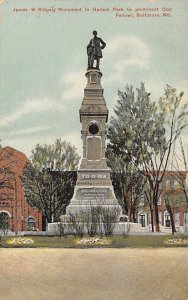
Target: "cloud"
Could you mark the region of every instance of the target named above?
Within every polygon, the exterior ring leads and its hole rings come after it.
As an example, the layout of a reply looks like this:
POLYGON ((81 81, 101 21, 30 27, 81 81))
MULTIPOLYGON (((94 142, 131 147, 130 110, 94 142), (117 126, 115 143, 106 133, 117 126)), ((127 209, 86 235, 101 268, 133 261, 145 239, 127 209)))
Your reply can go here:
POLYGON ((111 74, 106 80, 107 82, 120 81, 124 81, 123 74, 128 66, 135 66, 139 68, 149 69, 149 61, 151 54, 151 52, 148 46, 142 40, 135 36, 119 36, 112 40, 108 43, 108 47, 105 51, 105 56, 107 61, 109 60, 112 66, 111 69, 112 70, 111 74), (114 59, 113 57, 114 54, 114 59))
MULTIPOLYGON (((28 135, 30 134, 43 132, 48 130, 52 127, 50 126, 33 126, 35 127, 30 127, 25 129, 15 130, 14 129, 12 130, 11 131, 8 135, 9 136, 17 136, 28 135)), ((3 135, 2 136, 3 138, 3 135)))
POLYGON ((40 136, 40 138, 36 135, 35 135, 31 137, 29 135, 23 136, 8 136, 2 140, 2 145, 3 147, 8 146, 13 147, 13 148, 22 152, 29 158, 31 154, 31 150, 35 148, 38 143, 42 144, 51 144, 55 142, 56 138, 60 138, 51 134, 44 134, 40 136))
POLYGON ((31 150, 35 148, 38 143, 42 145, 46 144, 50 145, 55 143, 56 139, 66 140, 66 141, 71 143, 71 145, 76 147, 77 148, 77 152, 81 157, 82 153, 82 141, 80 135, 80 131, 78 130, 65 135, 60 135, 57 133, 53 133, 41 134, 40 138, 36 135, 35 135, 31 137, 29 135, 23 136, 25 135, 17 136, 8 136, 2 139, 2 143, 1 141, 3 147, 8 146, 10 146, 26 154, 27 157, 30 157, 31 153, 31 150))
POLYGON ((64 90, 62 94, 62 99, 65 104, 70 102, 70 100, 74 100, 83 97, 84 82, 83 73, 81 72, 69 72, 63 77, 62 82, 63 88, 64 90))
MULTIPOLYGON (((147 45, 140 39, 135 36, 120 36, 115 38, 108 42, 108 47, 105 48, 105 52, 104 56, 108 66, 111 71, 109 74, 113 74, 105 77, 105 82, 110 84, 115 81, 120 81, 124 82, 124 78, 123 74, 126 68, 130 66, 134 66, 147 69, 149 65, 150 51, 147 45)), ((65 105, 75 101, 83 97, 83 91, 86 84, 86 79, 84 82, 83 70, 75 72, 71 71, 63 76, 61 80, 61 84, 63 89, 62 96, 62 100, 65 105)))
POLYGON ((18 121, 24 116, 29 114, 36 113, 51 111, 59 111, 59 110, 63 111, 64 109, 64 107, 58 101, 54 99, 45 98, 43 99, 35 99, 26 101, 23 106, 17 109, 16 111, 9 115, 1 118, 0 121, 0 127, 6 127, 10 125, 12 123, 14 123, 18 121))

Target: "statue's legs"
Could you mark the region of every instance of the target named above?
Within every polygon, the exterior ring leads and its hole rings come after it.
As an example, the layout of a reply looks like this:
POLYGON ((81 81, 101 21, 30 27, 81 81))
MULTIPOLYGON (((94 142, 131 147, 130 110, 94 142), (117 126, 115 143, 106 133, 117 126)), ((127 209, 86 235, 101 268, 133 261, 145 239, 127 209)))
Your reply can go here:
POLYGON ((93 68, 94 61, 94 57, 91 53, 89 56, 88 54, 88 68, 93 68))
POLYGON ((95 55, 91 54, 90 65, 91 68, 93 68, 94 60, 94 56, 95 55))
POLYGON ((96 68, 99 69, 100 59, 100 58, 95 59, 97 60, 96 68))
POLYGON ((95 58, 93 54, 89 54, 91 55, 88 55, 88 68, 93 68, 94 62, 95 59, 96 61, 96 68, 99 69, 100 59, 101 58, 95 58))

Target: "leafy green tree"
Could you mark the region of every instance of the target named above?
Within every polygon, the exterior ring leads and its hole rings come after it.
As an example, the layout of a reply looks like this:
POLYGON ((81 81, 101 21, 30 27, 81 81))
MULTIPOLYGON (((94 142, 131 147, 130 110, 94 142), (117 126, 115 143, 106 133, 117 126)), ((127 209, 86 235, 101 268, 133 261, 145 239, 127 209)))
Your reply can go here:
MULTIPOLYGON (((141 88, 137 90, 137 96, 136 98, 132 86, 127 86, 126 91, 124 92, 118 92, 119 99, 118 99, 117 104, 114 110, 115 116, 111 118, 108 134, 109 142, 107 147, 108 151, 112 152, 114 157, 109 160, 114 162, 110 164, 113 171, 115 166, 123 176, 121 185, 119 180, 119 189, 124 196, 125 201, 127 204, 127 189, 122 187, 126 185, 135 190, 135 186, 140 186, 140 191, 143 189, 144 177, 150 180, 150 172, 147 172, 147 178, 145 175, 144 164, 148 163, 153 150, 158 151, 158 144, 165 145, 164 126, 163 127, 164 120, 163 116, 157 114, 157 107, 155 103, 150 101, 149 96, 146 92, 143 84, 141 84, 141 88), (130 169, 134 169, 134 173, 137 176, 136 180, 129 175, 131 174, 130 169)), ((153 193, 150 193, 149 197, 153 197, 153 193)), ((152 183, 152 190, 154 189, 153 182, 152 183)), ((149 203, 152 203, 151 198, 149 203)))
MULTIPOLYGON (((155 216, 156 231, 160 231, 159 224, 158 203, 158 199, 160 195, 160 184, 162 181, 166 170, 173 144, 187 124, 186 118, 187 114, 187 106, 183 105, 181 108, 183 93, 178 96, 176 94, 176 90, 167 85, 164 96, 160 98, 158 102, 151 101, 150 96, 146 91, 143 82, 137 92, 136 97, 132 86, 127 86, 125 92, 118 92, 119 99, 114 110, 115 114, 111 119, 108 134, 109 142, 107 147, 114 153, 114 160, 117 166, 125 172, 129 164, 135 168, 139 173, 146 178, 150 191, 148 198, 155 216)), ((153 217, 153 213, 151 213, 151 220, 153 217)), ((132 185, 136 183, 133 180, 132 185)), ((128 172, 126 180, 128 180, 128 172)))
POLYGON ((31 162, 27 164, 23 174, 22 180, 25 191, 26 197, 30 205, 34 206, 40 209, 47 220, 47 222, 58 221, 60 215, 64 213, 67 206, 73 194, 74 187, 76 180, 76 171, 79 160, 79 157, 76 152, 76 148, 69 143, 68 143, 59 139, 52 145, 45 145, 43 146, 38 144, 32 152, 31 162))

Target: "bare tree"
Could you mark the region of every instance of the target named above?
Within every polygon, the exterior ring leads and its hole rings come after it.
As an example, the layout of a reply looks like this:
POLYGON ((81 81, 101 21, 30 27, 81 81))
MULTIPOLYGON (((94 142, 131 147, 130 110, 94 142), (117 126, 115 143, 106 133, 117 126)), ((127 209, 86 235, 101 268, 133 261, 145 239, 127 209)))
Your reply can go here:
POLYGON ((26 198, 30 205, 38 208, 46 218, 49 223, 59 221, 59 216, 65 212, 65 209, 69 202, 73 194, 75 182, 76 182, 76 169, 79 161, 79 157, 76 152, 76 148, 67 142, 57 139, 54 145, 37 145, 35 149, 32 152, 31 162, 26 165, 23 175, 22 180, 25 191, 26 198))
POLYGON ((170 174, 177 183, 181 189, 185 197, 185 198, 187 205, 187 209, 188 207, 188 189, 186 181, 186 179, 188 175, 188 158, 186 155, 186 151, 182 141, 181 137, 180 137, 177 142, 179 142, 180 149, 180 153, 179 156, 175 147, 174 148, 173 153, 171 161, 171 167, 170 174), (180 170, 183 168, 185 170, 180 170))

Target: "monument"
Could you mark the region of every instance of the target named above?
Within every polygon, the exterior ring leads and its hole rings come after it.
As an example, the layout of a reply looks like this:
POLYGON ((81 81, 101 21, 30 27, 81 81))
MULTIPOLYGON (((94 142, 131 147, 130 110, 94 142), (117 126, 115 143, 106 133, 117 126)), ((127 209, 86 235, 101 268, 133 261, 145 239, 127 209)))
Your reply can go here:
POLYGON ((66 210, 66 215, 75 213, 76 212, 86 212, 90 206, 99 206, 117 208, 121 213, 121 208, 115 196, 114 191, 110 177, 110 170, 107 165, 105 155, 105 145, 107 129, 108 111, 103 94, 103 90, 101 83, 102 74, 99 68, 100 60, 102 57, 102 50, 106 45, 102 39, 97 37, 97 32, 93 31, 94 36, 89 43, 87 47, 88 61, 88 68, 86 73, 87 83, 84 92, 84 96, 79 113, 80 115, 80 121, 82 125, 81 134, 83 142, 83 153, 80 166, 77 175, 77 180, 73 196, 66 210), (96 67, 93 66, 96 59, 96 67))
MULTIPOLYGON (((97 37, 97 32, 93 31, 94 37, 90 41, 87 47, 88 63, 88 67, 85 75, 87 80, 86 86, 84 90, 84 95, 80 110, 79 110, 81 126, 81 135, 83 142, 83 152, 81 162, 77 174, 77 180, 72 199, 66 209, 66 214, 60 217, 60 222, 68 227, 63 226, 66 233, 75 233, 75 228, 71 229, 70 225, 75 216, 77 218, 78 224, 80 227, 80 221, 84 225, 83 229, 87 232, 88 220, 89 218, 91 224, 89 224, 90 230, 92 227, 92 212, 91 208, 97 207, 95 211, 99 212, 99 217, 102 227, 98 228, 97 230, 101 232, 101 228, 105 232, 106 227, 109 231, 110 226, 104 226, 105 224, 109 225, 108 222, 112 223, 112 227, 115 234, 124 234, 129 231, 138 232, 143 231, 140 224, 128 222, 128 217, 122 214, 122 210, 115 196, 110 175, 111 170, 108 167, 106 162, 105 153, 108 115, 108 111, 103 94, 103 90, 101 83, 102 74, 99 68, 102 51, 105 48, 106 44, 102 39, 97 37), (111 222, 110 215, 114 214, 115 218, 111 222), (93 66, 96 59, 96 67, 93 66), (106 213, 109 215, 104 219, 106 213), (100 213, 104 213, 102 218, 100 213)), ((48 231, 55 233, 60 232, 59 223, 48 223, 48 231)))

